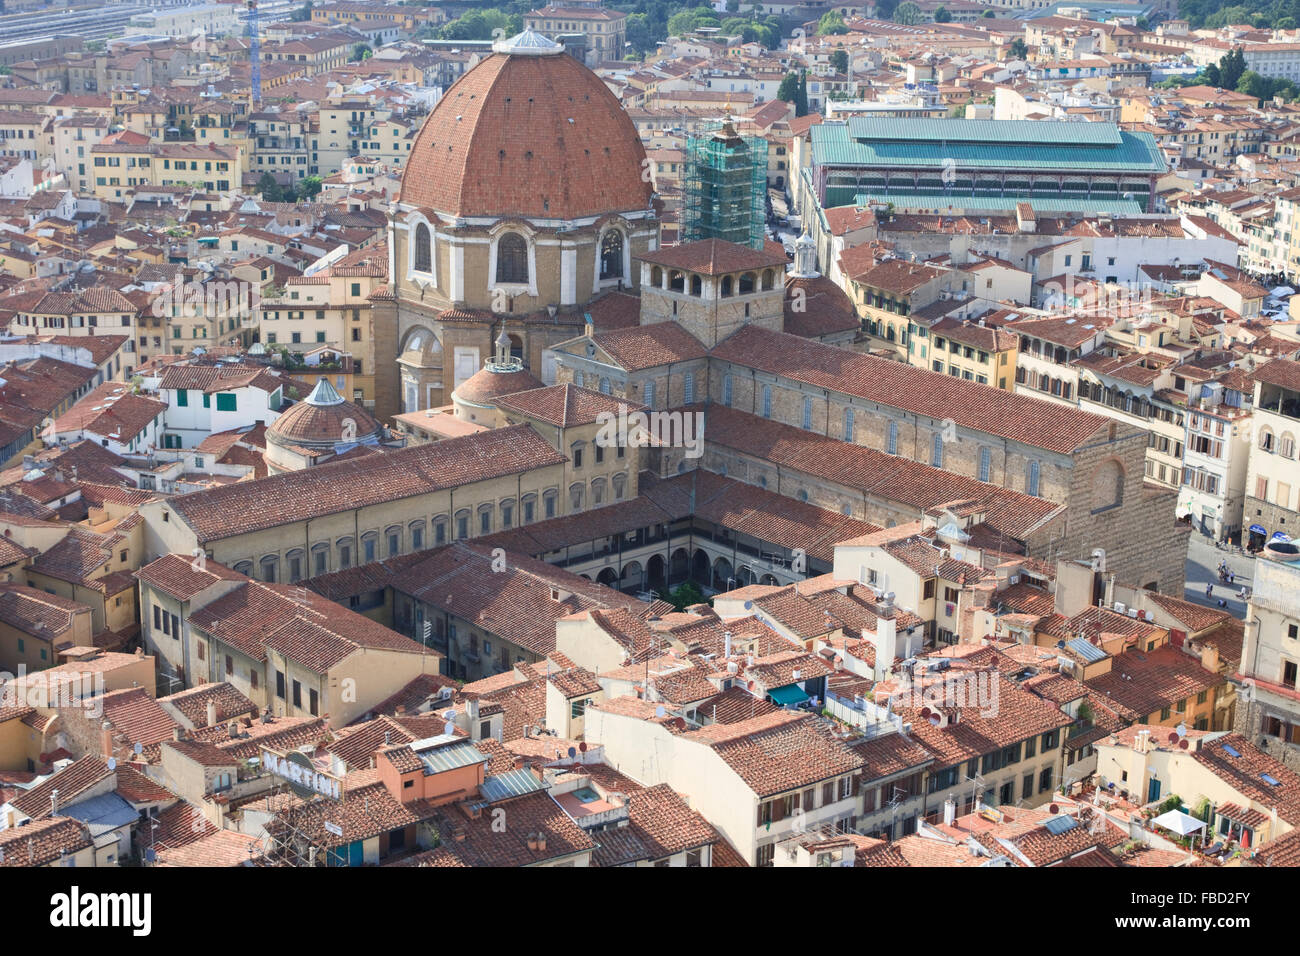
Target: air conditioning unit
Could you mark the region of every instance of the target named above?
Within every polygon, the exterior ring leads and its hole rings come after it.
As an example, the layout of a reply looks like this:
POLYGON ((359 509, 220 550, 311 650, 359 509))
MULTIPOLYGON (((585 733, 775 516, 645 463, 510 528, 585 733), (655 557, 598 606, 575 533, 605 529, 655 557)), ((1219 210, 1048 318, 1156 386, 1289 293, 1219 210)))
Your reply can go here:
POLYGON ((1116 613, 1121 614, 1126 614, 1126 606, 1121 602, 1114 602, 1113 609, 1116 613))

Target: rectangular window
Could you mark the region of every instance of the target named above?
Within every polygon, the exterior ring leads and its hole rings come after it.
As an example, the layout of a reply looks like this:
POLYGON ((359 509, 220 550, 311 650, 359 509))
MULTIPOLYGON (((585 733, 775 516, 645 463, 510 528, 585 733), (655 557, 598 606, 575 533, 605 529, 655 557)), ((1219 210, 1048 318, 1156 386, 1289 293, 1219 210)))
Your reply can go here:
POLYGON ((317 689, 309 689, 309 711, 312 716, 317 716, 319 708, 319 695, 317 689))
POLYGON ((176 389, 177 406, 182 407, 188 407, 188 393, 186 389, 176 389))
POLYGON ((301 707, 301 683, 297 680, 292 681, 292 703, 294 707, 301 707))
POLYGON ((231 393, 218 393, 216 405, 218 411, 228 411, 232 412, 237 410, 237 398, 235 394, 231 393))
POLYGON ((285 674, 277 669, 276 674, 276 695, 278 699, 285 700, 285 674))

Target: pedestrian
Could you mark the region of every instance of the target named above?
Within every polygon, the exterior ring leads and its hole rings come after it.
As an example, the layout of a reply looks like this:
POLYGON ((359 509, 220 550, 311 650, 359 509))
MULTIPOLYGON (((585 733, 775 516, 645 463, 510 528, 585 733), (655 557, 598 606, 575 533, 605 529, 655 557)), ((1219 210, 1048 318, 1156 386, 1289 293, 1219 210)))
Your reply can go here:
POLYGON ((1233 586, 1235 581, 1235 572, 1228 571, 1227 582, 1230 586, 1233 586))
POLYGON ((1247 589, 1244 585, 1240 590, 1240 598, 1244 603, 1247 599, 1247 589))
POLYGON ((1218 607, 1226 609, 1227 605, 1227 601, 1224 599, 1218 599, 1218 607))
POLYGON ((1206 590, 1206 597, 1209 598, 1213 597, 1213 587, 1212 583, 1207 583, 1206 590))

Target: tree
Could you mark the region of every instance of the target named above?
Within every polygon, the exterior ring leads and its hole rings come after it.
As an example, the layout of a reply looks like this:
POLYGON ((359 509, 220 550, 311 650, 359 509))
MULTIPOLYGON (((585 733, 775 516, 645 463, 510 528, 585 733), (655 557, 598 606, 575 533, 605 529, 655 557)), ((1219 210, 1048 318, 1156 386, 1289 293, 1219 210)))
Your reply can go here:
POLYGON ((1261 101, 1270 95, 1269 83, 1258 72, 1247 70, 1240 78, 1235 88, 1237 92, 1248 94, 1261 101))
POLYGON ((1010 44, 1008 50, 1008 54, 1011 59, 1020 60, 1027 60, 1028 56, 1028 52, 1027 45, 1023 38, 1017 37, 1010 44))
POLYGON ((951 13, 943 6, 936 7, 934 14, 934 22, 939 23, 946 23, 951 22, 953 18, 951 13))
POLYGON ((351 62, 359 62, 371 57, 373 54, 371 47, 363 43, 359 43, 354 46, 351 58, 351 62))
POLYGON ((442 26, 439 32, 439 38, 450 40, 491 40, 494 36, 493 31, 499 28, 504 36, 512 36, 522 31, 522 17, 516 14, 509 14, 495 8, 490 8, 483 10, 470 10, 460 17, 442 26))
POLYGON ((320 193, 323 186, 323 182, 321 176, 308 176, 301 180, 297 185, 297 197, 299 201, 308 201, 312 199, 320 193))
POLYGON ((1201 74, 1203 76, 1205 84, 1211 86, 1218 88, 1222 88, 1222 78, 1220 69, 1217 64, 1211 63, 1204 68, 1201 74))
POLYGON ((843 35, 849 32, 842 15, 837 11, 831 10, 824 13, 818 22, 817 35, 843 35))
POLYGON ((831 56, 831 64, 838 73, 847 74, 849 67, 849 59, 847 51, 842 48, 834 50, 831 56))
POLYGON ((1239 47, 1225 54, 1218 64, 1221 76, 1221 86, 1225 89, 1235 89, 1242 76, 1246 71, 1246 63, 1243 50, 1239 47))
POLYGON ((646 53, 655 48, 655 43, 651 32, 647 15, 643 13, 635 13, 628 16, 626 22, 626 42, 630 43, 634 49, 640 53, 646 53))
POLYGON ((658 597, 673 604, 679 612, 687 607, 697 604, 704 603, 705 599, 700 586, 691 580, 687 580, 670 592, 660 592, 658 597))
POLYGON ((307 1, 303 6, 293 11, 290 15, 290 20, 294 22, 305 22, 310 20, 313 4, 307 1))
POLYGON ((986 9, 980 14, 981 18, 994 18, 995 16, 994 11, 986 9))
POLYGON ((1277 28, 1280 30, 1295 30, 1297 27, 1297 21, 1295 17, 1287 16, 1279 19, 1277 23, 1277 28))
POLYGON ((269 172, 263 172, 256 185, 256 189, 262 199, 268 202, 284 202, 283 189, 269 172))
POLYGON ((793 104, 797 104, 799 88, 799 76, 795 73, 791 72, 786 75, 781 82, 778 88, 776 98, 782 101, 793 104))
POLYGON ((806 71, 801 71, 798 91, 795 103, 796 116, 803 116, 807 115, 809 110, 807 76, 806 71))
POLYGON ((911 0, 906 0, 895 9, 893 16, 893 21, 900 24, 909 25, 915 25, 923 22, 924 16, 919 6, 911 0))

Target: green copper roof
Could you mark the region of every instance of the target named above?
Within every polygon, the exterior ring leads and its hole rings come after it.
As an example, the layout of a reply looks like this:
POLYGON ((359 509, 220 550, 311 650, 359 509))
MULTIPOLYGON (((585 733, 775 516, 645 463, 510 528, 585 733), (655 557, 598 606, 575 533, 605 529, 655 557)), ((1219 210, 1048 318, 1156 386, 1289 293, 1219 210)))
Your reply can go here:
POLYGON ((854 205, 861 206, 871 203, 893 204, 897 212, 921 210, 956 215, 965 213, 1012 212, 1018 203, 1028 203, 1035 212, 1044 214, 1071 213, 1122 215, 1143 215, 1143 204, 1133 200, 1090 198, 1078 199, 1059 199, 1007 196, 1002 197, 958 195, 928 195, 898 191, 858 193, 855 197, 854 205))
POLYGON ((811 127, 812 158, 815 165, 893 169, 936 169, 951 163, 957 170, 1001 169, 1050 172, 1075 171, 1105 174, 1160 174, 1168 169, 1151 133, 1122 131, 1112 124, 1094 124, 1027 121, 987 121, 853 118, 846 123, 824 123, 811 127))
POLYGON ((919 118, 885 119, 866 117, 853 117, 846 121, 850 137, 858 141, 963 143, 1098 146, 1114 146, 1120 143, 1120 130, 1114 124, 1077 122, 976 120, 919 118))

